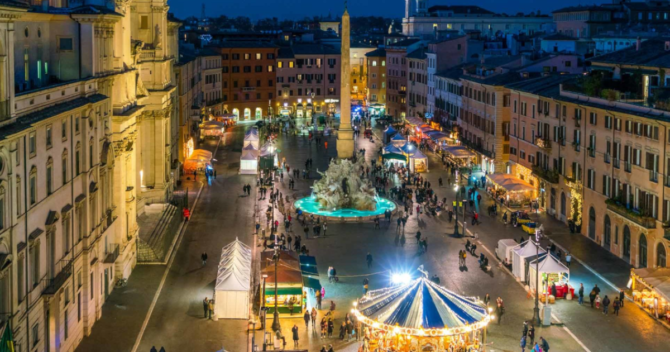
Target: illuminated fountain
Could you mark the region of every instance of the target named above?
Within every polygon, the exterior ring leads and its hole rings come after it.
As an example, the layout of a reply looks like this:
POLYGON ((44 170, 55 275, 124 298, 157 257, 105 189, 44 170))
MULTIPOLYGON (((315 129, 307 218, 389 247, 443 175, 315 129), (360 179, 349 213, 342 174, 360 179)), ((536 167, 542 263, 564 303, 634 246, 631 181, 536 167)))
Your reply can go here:
POLYGON ((309 214, 337 218, 348 218, 373 217, 384 214, 387 210, 394 211, 396 207, 394 202, 377 197, 375 187, 363 175, 362 170, 367 166, 362 158, 355 162, 345 159, 331 161, 328 169, 324 173, 318 172, 323 177, 312 186, 313 194, 309 197, 303 198, 295 202, 294 206, 309 214))

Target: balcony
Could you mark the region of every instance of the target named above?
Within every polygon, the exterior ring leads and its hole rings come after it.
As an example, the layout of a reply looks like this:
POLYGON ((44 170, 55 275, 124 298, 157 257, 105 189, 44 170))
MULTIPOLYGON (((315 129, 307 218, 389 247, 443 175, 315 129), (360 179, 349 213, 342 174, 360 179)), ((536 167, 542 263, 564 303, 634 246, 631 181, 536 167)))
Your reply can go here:
POLYGON ((461 140, 462 144, 487 157, 493 159, 495 158, 495 153, 484 148, 481 144, 477 144, 473 142, 466 140, 461 140))
POLYGON ((581 146, 579 142, 573 142, 573 144, 572 144, 574 148, 574 149, 576 152, 580 152, 581 146))
POLYGON ((620 159, 616 158, 614 158, 613 161, 613 166, 618 169, 620 168, 620 159))
POLYGON ((119 250, 119 244, 109 244, 107 250, 104 261, 105 264, 114 264, 119 256, 120 251, 119 250))
POLYGON ((670 175, 666 175, 665 177, 664 175, 665 185, 666 187, 670 187, 670 175))
POLYGON ((659 173, 653 170, 649 170, 649 179, 651 182, 658 183, 658 179, 659 173))
POLYGON ((630 209, 622 203, 617 200, 613 199, 607 199, 606 202, 608 210, 618 215, 643 227, 648 229, 652 229, 656 228, 656 223, 655 219, 649 216, 645 215, 640 211, 635 209, 630 209))
POLYGON ((558 184, 559 182, 559 173, 555 170, 544 169, 544 168, 538 166, 534 166, 532 169, 533 174, 538 177, 550 183, 554 184, 558 184))
POLYGON ((608 164, 611 162, 611 158, 610 154, 604 154, 604 162, 608 164))
POLYGON ((537 137, 535 141, 535 143, 538 147, 543 149, 547 151, 551 151, 552 144, 550 139, 546 139, 542 137, 537 137))
POLYGON ((595 158, 596 153, 595 148, 596 147, 590 146, 587 148, 589 157, 594 158, 595 158))
POLYGON ((43 293, 45 295, 53 295, 64 285, 68 278, 72 277, 72 261, 64 259, 56 263, 54 270, 57 274, 52 278, 44 278, 45 282, 44 286, 45 286, 43 293))

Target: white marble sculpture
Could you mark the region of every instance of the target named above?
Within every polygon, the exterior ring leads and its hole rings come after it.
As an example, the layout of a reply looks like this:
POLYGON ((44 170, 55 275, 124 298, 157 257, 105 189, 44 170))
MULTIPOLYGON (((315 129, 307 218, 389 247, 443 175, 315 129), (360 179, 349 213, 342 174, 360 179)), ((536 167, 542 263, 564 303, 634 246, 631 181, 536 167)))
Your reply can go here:
POLYGON ((361 169, 366 167, 365 161, 361 158, 355 163, 347 159, 337 160, 333 159, 328 168, 324 173, 319 172, 323 177, 312 186, 314 196, 320 205, 328 209, 342 209, 347 208, 361 210, 376 210, 376 189, 362 175, 361 169))

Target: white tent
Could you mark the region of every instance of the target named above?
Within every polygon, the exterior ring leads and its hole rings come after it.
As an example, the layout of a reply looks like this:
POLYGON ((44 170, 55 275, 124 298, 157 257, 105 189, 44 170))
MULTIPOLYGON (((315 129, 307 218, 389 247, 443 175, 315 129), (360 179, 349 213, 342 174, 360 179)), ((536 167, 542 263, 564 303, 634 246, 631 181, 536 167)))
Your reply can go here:
MULTIPOLYGON (((539 258, 539 270, 540 275, 545 274, 557 274, 560 279, 556 281, 560 281, 565 274, 566 277, 564 282, 569 282, 569 268, 562 263, 551 254, 546 254, 543 258, 539 258)), ((529 264, 529 286, 534 289, 536 284, 535 285, 536 277, 536 266, 538 259, 536 259, 529 264)), ((540 283, 542 283, 542 279, 540 279, 540 283)), ((543 292, 541 287, 540 292, 543 292)))
POLYGON ((404 146, 408 143, 406 138, 404 137, 399 133, 395 134, 390 140, 392 145, 398 148, 400 148, 404 146))
POLYGON ((498 245, 496 249, 496 254, 502 262, 506 258, 508 263, 512 263, 513 260, 512 255, 514 249, 520 245, 514 240, 512 239, 503 239, 498 241, 498 245))
POLYGON ((257 150, 250 144, 243 148, 240 159, 240 174, 257 174, 258 166, 258 161, 259 151, 257 150))
POLYGON ((543 254, 547 252, 541 248, 539 248, 539 253, 536 247, 536 243, 530 240, 528 240, 520 245, 519 248, 515 248, 513 251, 513 274, 523 282, 526 282, 526 278, 528 261, 536 257, 538 253, 543 254))
POLYGON ((258 130, 254 128, 250 128, 246 133, 244 139, 243 147, 245 147, 249 145, 253 145, 255 149, 259 149, 259 141, 258 130))
POLYGON ((249 294, 251 282, 251 249, 237 239, 223 248, 220 262, 219 263, 214 295, 215 303, 215 313, 218 318, 231 319, 249 319, 249 294))

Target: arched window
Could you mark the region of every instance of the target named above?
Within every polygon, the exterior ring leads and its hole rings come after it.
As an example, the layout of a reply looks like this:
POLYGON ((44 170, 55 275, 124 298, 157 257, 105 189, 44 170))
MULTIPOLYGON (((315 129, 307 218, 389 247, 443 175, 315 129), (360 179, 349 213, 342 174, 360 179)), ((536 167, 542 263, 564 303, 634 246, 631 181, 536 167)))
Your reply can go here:
POLYGON ((611 223, 609 215, 605 215, 604 224, 604 246, 609 250, 611 247, 611 223))
POLYGON ((639 243, 639 267, 644 268, 648 267, 647 266, 647 242, 646 238, 644 234, 640 234, 639 243))
POLYGON ((596 216, 595 211, 593 207, 590 207, 589 212, 589 225, 588 234, 591 239, 595 240, 596 234, 596 216))
POLYGON ((68 172, 67 174, 68 166, 68 154, 67 149, 64 149, 62 155, 61 165, 62 181, 62 185, 66 184, 68 180, 68 172))
POLYGON ((629 227, 625 224, 623 231, 623 251, 622 256, 627 259, 631 258, 630 257, 631 241, 631 236, 629 227))
POLYGON ((251 117, 251 110, 249 108, 245 108, 244 111, 244 118, 245 120, 249 120, 251 117))
POLYGON ((659 268, 663 268, 667 266, 666 253, 666 251, 663 243, 661 242, 662 243, 658 243, 657 247, 656 256, 656 266, 659 268))
POLYGON ((232 114, 235 116, 235 120, 239 120, 240 114, 239 109, 235 108, 234 107, 232 114))
POLYGON ((80 142, 77 142, 75 149, 75 172, 74 177, 78 176, 80 174, 81 158, 80 159, 81 151, 81 146, 80 142))
POLYGON ((262 109, 258 107, 255 110, 255 118, 258 119, 262 119, 262 109))
POLYGON ((36 166, 32 166, 30 173, 29 184, 29 198, 30 204, 31 206, 35 204, 37 200, 37 170, 36 166))
POLYGON ((46 168, 46 183, 47 195, 51 195, 53 191, 53 160, 50 156, 47 161, 46 168))

